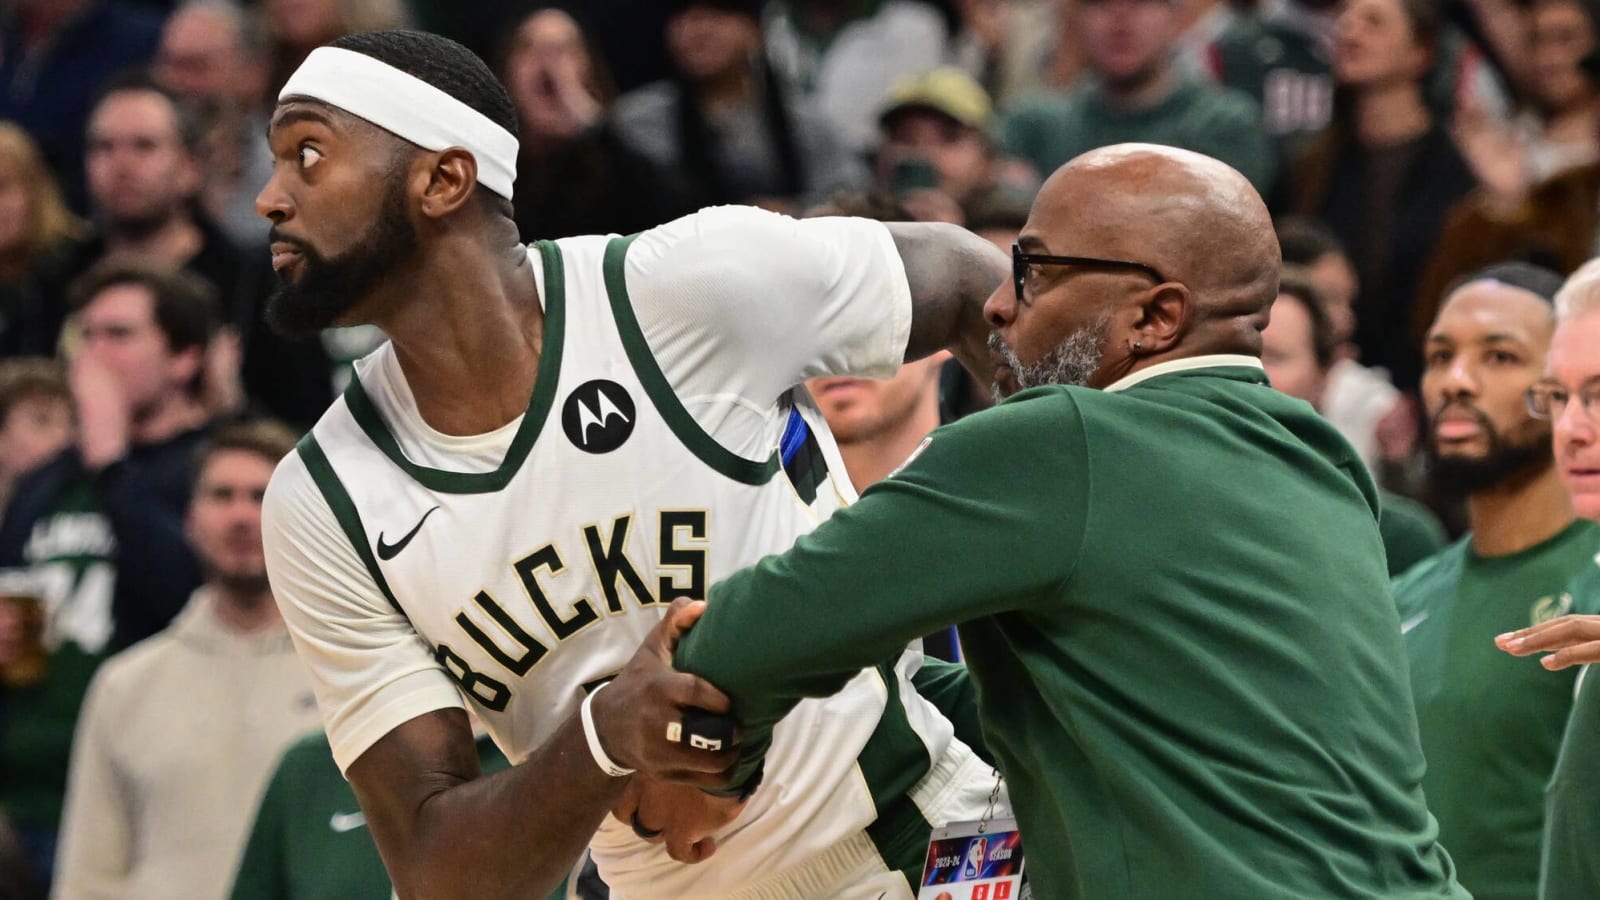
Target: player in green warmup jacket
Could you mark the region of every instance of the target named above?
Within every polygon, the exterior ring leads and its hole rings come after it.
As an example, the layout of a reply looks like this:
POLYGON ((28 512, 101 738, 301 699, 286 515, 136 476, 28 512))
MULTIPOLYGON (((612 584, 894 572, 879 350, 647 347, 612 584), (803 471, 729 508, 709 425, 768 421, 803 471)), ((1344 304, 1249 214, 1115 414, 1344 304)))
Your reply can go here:
MULTIPOLYGON (((1583 518, 1600 522, 1600 265, 1591 262, 1572 276, 1556 297, 1557 325, 1548 356, 1545 377, 1528 393, 1530 410, 1551 420, 1556 468, 1571 495, 1574 511, 1583 518)), ((1546 815, 1540 900, 1589 900, 1600 895, 1600 751, 1600 684, 1588 668, 1578 678, 1577 696, 1546 798, 1546 815)), ((1496 637, 1497 645, 1519 657, 1542 652, 1541 665, 1553 671, 1570 671, 1573 666, 1600 662, 1600 615, 1572 615, 1496 637)), ((1566 590, 1575 606, 1600 607, 1600 552, 1596 552, 1566 590)))
POLYGON ((1550 301, 1562 281, 1555 272, 1524 264, 1502 264, 1475 273, 1447 295, 1425 339, 1422 397, 1429 421, 1425 436, 1435 479, 1444 490, 1466 494, 1471 534, 1408 572, 1394 584, 1427 769, 1423 786, 1444 842, 1458 862, 1461 882, 1480 900, 1535 900, 1545 795, 1573 698, 1574 672, 1554 673, 1496 650, 1492 637, 1570 612, 1600 612, 1592 603, 1562 590, 1600 545, 1600 526, 1575 517, 1567 491, 1549 457, 1550 425, 1529 412, 1525 392, 1542 376, 1555 318, 1550 301))
POLYGON ((706 604, 681 603, 629 664, 634 673, 660 664, 681 633, 674 664, 726 690, 743 725, 742 757, 728 784, 738 790, 757 772, 771 725, 801 696, 827 694, 864 661, 888 658, 909 638, 958 621, 987 741, 1009 783, 1036 894, 1056 900, 1312 897, 1465 898, 1420 791, 1423 764, 1378 530, 1376 489, 1350 445, 1306 405, 1269 388, 1259 362, 1260 331, 1277 290, 1278 250, 1266 210, 1243 176, 1214 160, 1176 149, 1123 144, 1085 154, 1058 171, 1043 188, 1014 254, 1017 277, 988 300, 1003 390, 1043 386, 935 432, 905 466, 794 546, 712 586, 706 604))

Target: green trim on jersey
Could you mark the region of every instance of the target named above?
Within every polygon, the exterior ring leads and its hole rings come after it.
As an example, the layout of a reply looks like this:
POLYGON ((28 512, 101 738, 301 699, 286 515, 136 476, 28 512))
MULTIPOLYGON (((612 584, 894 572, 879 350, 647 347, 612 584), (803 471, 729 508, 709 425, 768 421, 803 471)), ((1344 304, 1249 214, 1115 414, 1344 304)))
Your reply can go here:
POLYGON ((544 327, 540 359, 533 393, 523 419, 499 468, 491 472, 463 473, 424 467, 409 460, 361 385, 360 378, 352 378, 345 394, 347 406, 361 429, 386 456, 422 486, 434 492, 459 494, 492 493, 504 489, 521 467, 539 434, 553 404, 559 376, 564 335, 565 293, 563 260, 559 248, 548 240, 536 245, 542 256, 545 270, 544 327))
POLYGON ((917 872, 907 875, 913 888, 918 884, 926 856, 928 835, 933 827, 909 795, 910 790, 931 770, 933 761, 925 744, 908 719, 893 662, 875 668, 887 692, 887 704, 878 725, 858 756, 857 762, 879 816, 865 830, 889 868, 917 872))
POLYGON ((328 460, 313 433, 307 433, 297 445, 297 450, 314 482, 328 504, 336 519, 385 598, 404 617, 405 612, 390 589, 378 566, 356 507, 328 460))
POLYGON ((643 335, 626 288, 624 265, 626 254, 637 234, 615 239, 606 247, 603 265, 604 279, 621 340, 636 373, 655 406, 679 440, 707 465, 733 480, 755 486, 766 484, 781 467, 776 449, 764 463, 741 458, 719 444, 699 426, 685 408, 660 368, 643 335))

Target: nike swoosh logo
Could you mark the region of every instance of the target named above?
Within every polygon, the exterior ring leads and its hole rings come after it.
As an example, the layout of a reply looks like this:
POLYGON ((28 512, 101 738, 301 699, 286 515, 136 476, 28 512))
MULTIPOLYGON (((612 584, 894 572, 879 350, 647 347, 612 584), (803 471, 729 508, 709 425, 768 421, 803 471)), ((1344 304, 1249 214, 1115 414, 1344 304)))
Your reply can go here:
POLYGON ((336 833, 345 833, 363 827, 366 823, 364 814, 360 811, 352 813, 336 813, 332 815, 329 821, 330 828, 336 833))
POLYGON ((1406 634, 1418 626, 1430 616, 1430 611, 1423 611, 1404 620, 1401 624, 1401 633, 1406 634))
POLYGON ((391 560, 400 553, 417 534, 432 512, 436 511, 440 508, 436 506, 425 513, 417 525, 394 544, 387 544, 384 539, 383 533, 380 532, 377 544, 377 556, 384 561, 391 560))

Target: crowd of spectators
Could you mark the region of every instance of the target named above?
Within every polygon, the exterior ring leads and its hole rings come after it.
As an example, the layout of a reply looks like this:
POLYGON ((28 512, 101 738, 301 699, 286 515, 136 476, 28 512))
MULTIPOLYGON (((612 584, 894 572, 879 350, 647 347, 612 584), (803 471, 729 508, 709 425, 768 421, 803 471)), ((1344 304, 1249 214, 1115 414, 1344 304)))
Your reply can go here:
MULTIPOLYGON (((255 196, 273 166, 264 128, 279 86, 314 47, 355 30, 421 26, 474 48, 501 77, 515 106, 520 146, 513 216, 525 242, 587 233, 633 233, 710 204, 753 204, 791 214, 852 213, 950 222, 1010 248, 1035 192, 1060 164, 1090 148, 1132 140, 1175 145, 1217 157, 1238 169, 1267 199, 1280 225, 1286 275, 1265 355, 1275 385, 1314 404, 1352 442, 1387 492, 1396 519, 1385 524, 1393 571, 1474 527, 1485 511, 1434 478, 1436 447, 1424 436, 1441 389, 1428 381, 1424 341, 1464 277, 1488 265, 1516 261, 1566 275, 1600 249, 1600 54, 1593 0, 565 0, 447 4, 444 0, 0 0, 0 861, 19 894, 222 897, 277 751, 304 737, 303 686, 289 674, 260 675, 285 645, 272 622, 204 611, 234 594, 247 614, 250 586, 230 583, 204 508, 219 452, 248 495, 262 460, 291 446, 349 380, 350 365, 384 340, 374 328, 334 329, 317 341, 287 341, 263 323, 273 283, 255 196), (242 758, 222 734, 190 745, 157 773, 116 769, 151 764, 140 746, 172 726, 140 709, 243 701, 225 691, 168 693, 185 635, 232 659, 231 679, 283 695, 271 726, 252 717, 242 758), (161 853, 158 875, 138 871, 132 845, 164 839, 160 828, 182 810, 211 749, 228 758, 218 771, 251 796, 230 795, 227 823, 205 819, 210 858, 161 853), (152 782, 178 813, 139 797, 152 782), (234 420, 277 420, 241 436, 234 420)), ((987 403, 955 363, 917 369, 918 409, 931 423, 987 403)), ((295 752, 326 777, 326 745, 313 734, 295 752)), ((229 718, 190 710, 215 731, 229 718)))

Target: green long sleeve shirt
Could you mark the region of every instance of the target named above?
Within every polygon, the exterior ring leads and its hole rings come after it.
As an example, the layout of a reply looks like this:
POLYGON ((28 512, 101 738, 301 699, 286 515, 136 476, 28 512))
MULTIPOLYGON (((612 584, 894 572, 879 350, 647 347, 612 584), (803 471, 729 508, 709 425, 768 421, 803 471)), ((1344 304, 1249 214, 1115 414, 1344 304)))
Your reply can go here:
POLYGON ((1253 360, 1214 356, 1150 371, 1103 392, 1069 387, 1039 388, 940 430, 907 466, 794 546, 712 586, 707 612, 681 642, 675 662, 729 692, 745 728, 743 778, 757 767, 772 726, 799 697, 829 693, 859 668, 886 658, 915 636, 958 621, 986 740, 1008 781, 1038 897, 1088 900, 1347 897, 1464 898, 1420 792, 1423 763, 1376 520, 1377 492, 1354 450, 1308 407, 1273 391, 1253 360))

